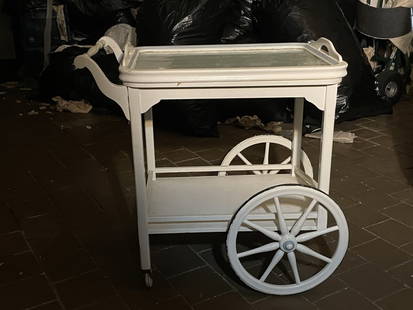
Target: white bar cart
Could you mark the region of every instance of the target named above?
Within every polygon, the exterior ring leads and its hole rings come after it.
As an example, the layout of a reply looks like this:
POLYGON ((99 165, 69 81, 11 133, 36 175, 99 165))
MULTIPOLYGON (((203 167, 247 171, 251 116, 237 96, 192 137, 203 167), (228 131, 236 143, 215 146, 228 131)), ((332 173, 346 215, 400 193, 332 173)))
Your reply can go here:
POLYGON ((283 295, 299 293, 318 285, 331 275, 343 259, 348 245, 348 230, 345 218, 338 205, 327 195, 329 190, 337 85, 346 74, 346 65, 330 41, 324 38, 308 43, 142 47, 127 46, 123 53, 112 39, 103 37, 86 53, 75 58, 76 67, 89 69, 103 93, 118 103, 131 125, 137 204, 138 227, 141 267, 146 273, 145 282, 148 287, 152 286, 149 234, 212 232, 227 232, 226 246, 229 262, 239 278, 253 289, 270 294, 283 295), (295 98, 293 141, 274 135, 260 135, 242 141, 229 152, 220 166, 182 167, 156 167, 155 158, 152 107, 162 100, 179 99, 277 98, 295 98), (314 180, 312 166, 307 156, 301 149, 304 98, 315 105, 323 114, 318 181, 314 180), (102 47, 110 47, 120 62, 120 77, 123 85, 112 84, 91 57, 102 47), (320 237, 327 237, 334 245, 329 255, 314 251, 307 242, 320 237), (310 276, 303 274, 298 255, 321 261, 320 270, 310 276), (270 147, 275 144, 289 149, 291 156, 279 163, 269 163, 270 147), (245 149, 261 143, 265 148, 262 163, 252 163, 245 155, 245 149), (239 240, 251 231, 266 240, 256 246, 245 249, 239 240), (271 256, 257 273, 250 270, 249 265, 251 258, 265 254, 271 256), (215 172, 214 176, 159 177, 169 173, 189 173, 215 172), (281 260, 286 267, 284 276, 278 274, 281 260), (244 164, 232 164, 235 158, 244 164))

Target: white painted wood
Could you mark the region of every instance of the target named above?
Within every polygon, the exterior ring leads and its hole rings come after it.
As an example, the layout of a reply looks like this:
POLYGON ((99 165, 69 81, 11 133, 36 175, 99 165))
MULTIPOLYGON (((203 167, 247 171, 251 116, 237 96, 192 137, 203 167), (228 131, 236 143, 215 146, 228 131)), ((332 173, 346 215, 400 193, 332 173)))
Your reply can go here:
POLYGON ((310 44, 302 43, 256 44, 230 45, 181 46, 139 47, 129 50, 120 69, 120 77, 126 84, 141 88, 174 87, 201 87, 202 83, 207 83, 210 87, 212 82, 219 83, 221 87, 234 86, 238 83, 247 83, 251 86, 258 82, 260 86, 289 85, 307 85, 310 81, 313 86, 315 80, 319 85, 334 84, 346 74, 346 63, 340 60, 331 44, 328 40, 324 39, 310 44), (319 52, 317 42, 322 46, 327 46, 329 53, 319 52))
MULTIPOLYGON (((334 120, 337 85, 345 74, 347 65, 328 40, 323 38, 310 44, 300 43, 236 45, 147 47, 143 48, 126 47, 120 69, 120 77, 125 87, 111 84, 90 56, 104 46, 112 44, 109 39, 100 41, 86 54, 76 58, 75 63, 79 68, 87 67, 92 73, 103 93, 118 103, 131 123, 137 203, 139 243, 142 269, 150 270, 149 233, 176 233, 226 231, 229 222, 237 211, 246 201, 253 202, 264 194, 259 192, 271 193, 288 184, 303 184, 317 186, 328 194, 330 176, 334 120), (153 124, 151 108, 161 100, 170 99, 278 98, 287 98, 296 97, 294 134, 292 164, 267 165, 265 158, 262 165, 249 165, 237 166, 176 167, 156 168, 155 163, 153 124), (306 155, 301 150, 302 111, 304 98, 324 112, 318 184, 307 172, 300 169, 300 160, 306 155), (155 175, 176 172, 270 171, 268 174, 225 176, 164 178, 155 175), (270 170, 291 169, 292 174, 272 174, 270 170), (146 170, 144 151, 146 145, 146 170), (145 122, 141 120, 145 113, 145 122)), ((305 206, 310 203, 303 193, 312 196, 314 189, 303 186, 304 190, 290 191, 290 196, 281 200, 279 206, 265 204, 254 207, 254 212, 247 220, 266 229, 278 230, 277 223, 274 219, 276 213, 283 215, 286 228, 290 229, 303 213, 305 206)), ((342 233, 342 215, 324 194, 317 191, 316 198, 328 204, 325 208, 316 207, 301 225, 302 230, 322 230, 327 228, 327 210, 341 221, 339 226, 342 233)), ((324 280, 328 271, 309 284, 299 278, 296 271, 296 285, 301 287, 278 291, 270 290, 264 287, 253 287, 263 292, 286 294, 305 290, 324 280)), ((250 231, 251 227, 239 227, 239 231, 250 231)), ((330 265, 336 266, 338 260, 333 257, 330 265)), ((294 266, 295 258, 289 254, 289 259, 294 266)), ((341 243, 339 256, 345 254, 341 243)), ((307 249, 301 248, 304 252, 316 255, 307 249)))
MULTIPOLYGON (((103 37, 99 39, 97 43, 98 47, 101 45, 103 46, 101 47, 109 47, 113 52, 119 64, 121 62, 123 58, 123 52, 115 40, 110 37, 106 36, 103 36, 103 37)), ((97 51, 95 52, 96 49, 93 49, 89 50, 88 54, 91 58, 93 56, 93 52, 96 54, 97 51)))
POLYGON ((154 172, 153 174, 153 178, 156 179, 155 160, 155 151, 154 138, 153 119, 152 110, 148 110, 144 115, 144 128, 145 132, 146 154, 147 167, 146 171, 149 172, 154 172))
POLYGON ((259 173, 259 170, 292 170, 292 164, 274 164, 268 165, 262 164, 260 165, 247 165, 249 166, 241 165, 233 165, 229 166, 225 165, 219 166, 201 166, 167 167, 161 167, 155 169, 156 173, 160 174, 171 173, 179 173, 200 172, 198 173, 205 172, 218 172, 241 171, 252 171, 257 170, 259 173))
MULTIPOLYGON (((268 294, 281 295, 287 295, 300 293, 310 289, 323 282, 334 272, 341 262, 346 252, 349 237, 348 228, 344 215, 337 204, 326 194, 313 188, 297 185, 283 185, 264 191, 253 197, 240 208, 231 222, 228 232, 226 244, 230 263, 237 276, 247 285, 254 289, 268 294), (317 204, 325 206, 333 220, 332 226, 327 229, 314 232, 306 232, 302 233, 295 231, 291 232, 289 227, 279 230, 279 234, 271 237, 273 231, 266 231, 266 227, 260 226, 256 230, 257 234, 265 235, 266 244, 260 243, 260 247, 250 249, 237 246, 241 243, 238 237, 242 227, 248 226, 248 216, 264 203, 268 201, 277 201, 292 195, 299 195, 310 199, 305 211, 317 204), (258 252, 263 249, 273 248, 272 252, 273 258, 270 262, 263 260, 264 264, 260 269, 263 273, 256 275, 248 271, 248 262, 241 260, 243 252, 251 253, 258 252), (306 245, 300 243, 318 236, 326 235, 334 231, 338 231, 338 239, 336 243, 329 245, 331 252, 328 257, 315 251, 306 245), (278 284, 267 280, 269 274, 286 254, 295 279, 289 283, 284 281, 278 284), (300 265, 305 265, 305 261, 296 259, 296 251, 309 255, 326 263, 319 270, 310 276, 301 273, 300 265)), ((284 212, 278 207, 277 217, 280 224, 284 222, 284 212)), ((304 216, 312 212, 303 212, 304 216)))
MULTIPOLYGON (((337 94, 337 85, 330 85, 325 88, 327 89, 326 96, 326 106, 325 110, 323 114, 322 127, 322 135, 320 143, 319 176, 318 182, 319 186, 319 189, 323 191, 328 194, 330 185, 331 164, 332 158, 333 139, 334 131, 335 105, 330 102, 335 102, 337 94)), ((318 228, 321 229, 325 228, 327 225, 327 214, 325 209, 319 206, 319 221, 318 228)))
MULTIPOLYGON (((215 176, 189 177, 158 178, 154 181, 150 182, 149 211, 149 217, 178 216, 194 216, 231 215, 247 200, 255 194, 269 187, 284 184, 306 184, 301 180, 288 174, 272 175, 261 175, 226 176, 220 177, 215 176)), ((290 212, 301 212, 300 207, 291 208, 290 212)))
POLYGON ((92 58, 87 54, 83 54, 76 57, 74 61, 74 64, 77 69, 81 69, 86 68, 90 71, 94 78, 99 88, 103 94, 117 103, 121 108, 126 118, 130 120, 129 104, 128 99, 128 91, 126 86, 118 85, 114 84, 108 80, 104 73, 92 58))
MULTIPOLYGON (((300 168, 302 156, 301 144, 302 140, 303 115, 304 107, 304 98, 296 98, 294 106, 294 125, 292 147, 292 157, 293 173, 295 172, 295 168, 300 168)), ((310 177, 312 178, 313 176, 311 173, 310 177)))
POLYGON ((291 98, 302 97, 316 106, 320 110, 324 110, 326 87, 318 85, 302 87, 304 86, 296 87, 292 86, 286 87, 281 86, 275 87, 253 87, 254 85, 246 83, 241 87, 231 88, 219 87, 218 83, 216 88, 207 87, 197 88, 174 88, 144 89, 140 89, 142 98, 141 109, 144 112, 148 111, 151 107, 160 102, 160 100, 185 99, 216 99, 247 98, 291 98))
POLYGON ((139 241, 141 269, 146 270, 150 270, 151 268, 149 242, 149 236, 147 218, 148 202, 147 197, 144 158, 144 148, 142 126, 143 125, 141 112, 139 109, 139 99, 140 101, 139 91, 134 89, 129 89, 129 99, 131 103, 131 124, 132 122, 131 130, 132 140, 133 160, 135 179, 135 184, 137 207, 138 237, 139 241))
MULTIPOLYGON (((221 166, 229 166, 233 160, 237 157, 241 158, 249 167, 245 167, 243 170, 251 171, 253 168, 259 165, 251 165, 247 158, 244 157, 243 152, 250 147, 259 144, 274 145, 278 145, 284 148, 291 150, 292 148, 292 142, 286 138, 276 135, 257 135, 244 140, 239 143, 229 151, 222 161, 221 166)), ((304 152, 300 152, 300 160, 298 164, 298 168, 302 162, 305 173, 311 178, 313 178, 313 169, 310 161, 308 157, 304 152)), ((293 172, 294 168, 291 164, 291 156, 284 160, 281 164, 289 167, 293 172)), ((268 165, 269 174, 277 174, 280 169, 275 168, 271 168, 268 165)), ((226 175, 225 171, 219 173, 220 176, 226 175)), ((261 171, 253 171, 254 174, 261 174, 261 171)), ((266 160, 264 155, 264 157, 264 163, 266 160)))

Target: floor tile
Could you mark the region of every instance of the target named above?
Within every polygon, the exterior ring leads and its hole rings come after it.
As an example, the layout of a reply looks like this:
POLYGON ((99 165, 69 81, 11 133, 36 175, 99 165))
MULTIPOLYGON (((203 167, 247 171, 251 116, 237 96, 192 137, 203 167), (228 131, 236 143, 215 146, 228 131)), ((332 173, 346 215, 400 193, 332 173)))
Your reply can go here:
POLYGON ((364 227, 378 223, 388 218, 386 216, 372 209, 362 205, 358 205, 344 210, 347 221, 359 227, 364 227))
POLYGON ((201 260, 199 256, 192 251, 189 247, 185 246, 173 246, 173 247, 162 250, 153 254, 152 257, 154 264, 162 274, 168 277, 174 276, 186 271, 205 265, 205 262, 201 260))
POLYGON ((292 310, 298 309, 307 310, 314 310, 318 308, 313 304, 298 295, 293 295, 291 296, 273 296, 266 299, 253 304, 254 309, 259 310, 271 310, 269 309, 292 310))
POLYGON ((391 269, 387 272, 390 274, 395 278, 412 288, 413 288, 413 260, 412 260, 408 262, 391 269))
POLYGON ((375 239, 352 249, 353 251, 369 261, 376 264, 380 267, 386 270, 390 268, 403 263, 411 259, 411 257, 403 252, 397 248, 379 239, 375 239))
POLYGON ((0 257, 2 256, 6 256, 14 254, 28 250, 28 248, 26 242, 23 237, 21 232, 15 232, 13 233, 4 235, 0 235, 0 257))
POLYGON ((21 310, 27 308, 36 306, 56 299, 56 297, 48 284, 46 279, 42 276, 36 276, 17 281, 10 284, 1 288, 0 293, 0 298, 3 309, 12 310, 21 310))
POLYGON ((320 310, 328 310, 332 309, 339 310, 355 309, 372 310, 376 310, 380 309, 365 298, 354 291, 350 289, 345 289, 337 293, 329 296, 317 302, 317 305, 320 310))
POLYGON ((395 246, 400 246, 409 242, 413 242, 413 229, 410 228, 400 223, 393 220, 388 220, 383 222, 370 226, 365 229, 377 235, 391 244, 395 246))
POLYGON ((59 296, 67 310, 74 309, 78 307, 90 304, 102 298, 115 295, 114 289, 110 281, 97 272, 91 272, 75 278, 61 282, 55 285, 59 296))
POLYGON ((390 274, 385 272, 381 269, 372 264, 367 264, 344 273, 337 276, 346 283, 353 289, 371 300, 376 300, 387 294, 394 292, 403 288, 402 283, 393 279, 390 274))
POLYGON ((402 310, 409 309, 411 306, 413 298, 413 289, 406 289, 401 291, 390 296, 384 298, 378 302, 378 305, 384 310, 402 310))
POLYGON ((408 205, 403 203, 398 205, 397 205, 384 210, 383 213, 394 219, 403 223, 408 226, 413 227, 413 214, 412 210, 413 206, 408 205))
POLYGON ((228 307, 239 310, 251 310, 252 306, 243 299, 242 296, 235 292, 230 292, 220 296, 214 297, 204 302, 202 302, 194 306, 194 310, 224 309, 228 307))
POLYGON ((215 273, 211 272, 211 269, 207 267, 202 267, 202 268, 180 275, 170 280, 171 282, 178 290, 192 305, 213 297, 217 295, 220 295, 231 290, 231 289, 221 276, 215 273))
POLYGON ((31 252, 26 252, 22 254, 8 256, 4 257, 0 257, 0 286, 23 279, 41 275, 42 270, 35 258, 31 252))
POLYGON ((342 290, 347 287, 347 284, 342 281, 336 277, 333 278, 331 277, 326 280, 317 286, 307 291, 302 294, 304 297, 312 302, 315 302, 326 297, 327 296, 342 290))
POLYGON ((349 234, 349 246, 350 248, 372 240, 377 238, 374 234, 370 233, 366 228, 361 228, 353 224, 349 223, 348 222, 349 234))
POLYGON ((18 231, 19 229, 18 223, 17 223, 16 219, 8 208, 0 205, 0 234, 5 234, 18 231))

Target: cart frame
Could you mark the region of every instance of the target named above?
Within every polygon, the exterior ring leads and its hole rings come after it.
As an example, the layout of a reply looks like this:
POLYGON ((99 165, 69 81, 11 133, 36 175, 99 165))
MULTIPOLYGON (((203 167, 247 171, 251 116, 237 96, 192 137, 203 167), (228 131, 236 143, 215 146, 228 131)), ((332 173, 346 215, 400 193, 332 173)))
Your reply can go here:
MULTIPOLYGON (((200 203, 192 214, 172 213, 173 209, 178 205, 197 198, 196 188, 218 188, 228 178, 246 179, 253 193, 258 192, 272 185, 290 183, 306 184, 317 188, 325 193, 329 193, 337 86, 345 74, 347 66, 330 41, 324 38, 308 43, 230 45, 216 46, 150 47, 145 48, 127 47, 123 53, 112 39, 103 36, 87 53, 77 57, 74 62, 76 67, 89 69, 102 92, 119 104, 131 124, 132 142, 137 204, 138 230, 141 268, 145 271, 151 271, 149 234, 168 233, 225 231, 233 214, 197 214, 206 203, 200 203), (181 99, 277 98, 291 98, 295 97, 291 163, 271 165, 265 162, 261 165, 188 167, 156 167, 152 107, 162 100, 181 99), (202 71, 199 75, 193 70, 144 70, 136 71, 136 58, 142 53, 156 51, 165 53, 179 51, 190 53, 199 50, 208 52, 208 49, 230 50, 270 48, 279 49, 302 49, 328 64, 324 67, 319 66, 272 68, 245 67, 240 70, 229 69, 202 71), (303 120, 304 99, 310 102, 323 112, 322 127, 322 138, 320 144, 320 157, 317 182, 300 168, 300 162, 302 158, 301 143, 303 120), (122 59, 120 78, 124 85, 116 85, 110 82, 92 58, 97 51, 106 46, 112 48, 118 60, 122 59), (289 175, 246 176, 240 177, 236 176, 157 178, 160 173, 208 172, 247 171, 264 170, 291 170, 289 175), (162 205, 173 199, 167 195, 175 193, 177 181, 187 192, 187 199, 167 207, 168 211, 162 215, 162 205)), ((239 204, 230 208, 234 211, 247 199, 226 192, 216 198, 225 200, 229 204, 239 204)), ((326 209, 318 207, 316 228, 327 227, 326 209)), ((301 214, 295 214, 291 219, 297 219, 301 214)))

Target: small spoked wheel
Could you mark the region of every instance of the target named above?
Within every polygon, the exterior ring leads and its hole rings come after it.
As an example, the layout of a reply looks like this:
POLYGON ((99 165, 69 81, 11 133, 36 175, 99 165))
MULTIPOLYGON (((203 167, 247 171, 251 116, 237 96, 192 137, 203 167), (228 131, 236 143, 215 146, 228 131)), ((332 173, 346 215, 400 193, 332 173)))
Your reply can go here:
POLYGON ((345 254, 348 244, 348 227, 343 213, 337 204, 327 195, 321 191, 314 188, 300 185, 281 185, 263 191, 249 199, 236 213, 231 222, 228 231, 226 244, 230 263, 237 276, 247 285, 256 290, 267 294, 282 295, 296 294, 311 289, 325 280, 331 275, 341 262, 345 254), (264 209, 268 211, 265 216, 257 209, 264 209), (324 216, 320 215, 319 209, 324 212, 324 216))
MULTIPOLYGON (((247 165, 253 165, 252 161, 248 159, 248 150, 250 150, 254 147, 260 144, 265 145, 264 153, 260 152, 257 156, 261 157, 259 164, 277 164, 271 161, 270 156, 270 148, 278 145, 290 151, 292 150, 292 145, 291 141, 281 136, 273 135, 259 135, 244 140, 231 149, 224 158, 220 166, 230 166, 237 158, 247 165)), ((309 177, 313 178, 313 169, 310 160, 303 150, 301 159, 303 170, 309 177)), ((272 170, 268 171, 265 170, 261 171, 250 171, 256 175, 265 174, 275 174, 279 173, 279 170, 272 170)), ((291 163, 291 156, 287 156, 284 160, 280 161, 281 164, 287 164, 291 163)), ((224 176, 228 172, 219 172, 219 176, 224 176)))
POLYGON ((148 272, 145 272, 145 278, 144 276, 145 286, 148 288, 152 288, 153 284, 153 282, 152 273, 150 271, 146 271, 148 272))

